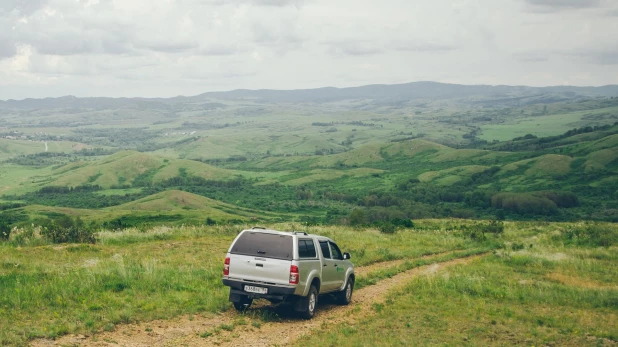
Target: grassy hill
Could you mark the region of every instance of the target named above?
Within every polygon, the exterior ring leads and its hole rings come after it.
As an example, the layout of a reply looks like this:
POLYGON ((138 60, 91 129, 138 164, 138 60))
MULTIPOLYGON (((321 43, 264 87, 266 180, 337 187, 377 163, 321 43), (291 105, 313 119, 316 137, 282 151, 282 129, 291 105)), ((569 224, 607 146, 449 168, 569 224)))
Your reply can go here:
POLYGON ((86 209, 37 205, 31 205, 14 210, 17 212, 22 211, 35 219, 65 215, 82 218, 87 222, 93 221, 98 222, 120 220, 127 226, 135 226, 143 224, 153 224, 166 223, 170 224, 193 223, 204 223, 209 218, 220 223, 230 221, 269 220, 282 218, 285 214, 277 213, 272 213, 240 207, 187 192, 175 190, 168 190, 123 204, 103 209, 86 209))
POLYGON ((370 224, 425 217, 529 218, 618 220, 618 100, 615 87, 591 88, 480 86, 463 86, 432 83, 415 83, 402 85, 292 91, 237 91, 167 99, 68 98, 0 102, 0 214, 12 223, 27 223, 30 218, 61 213, 80 214, 107 221, 134 214, 146 222, 148 215, 167 214, 200 221, 200 204, 228 214, 221 218, 263 216, 309 223, 351 223, 370 224), (194 195, 174 198, 181 191, 194 195))
POLYGON ((138 179, 148 183, 154 183, 178 176, 181 171, 193 175, 209 179, 224 179, 232 176, 236 173, 206 164, 189 160, 175 159, 169 159, 135 151, 121 151, 102 159, 92 162, 83 161, 71 163, 54 169, 52 176, 53 180, 46 184, 52 186, 76 186, 86 184, 94 184, 106 188, 110 188, 115 186, 132 185, 138 179))

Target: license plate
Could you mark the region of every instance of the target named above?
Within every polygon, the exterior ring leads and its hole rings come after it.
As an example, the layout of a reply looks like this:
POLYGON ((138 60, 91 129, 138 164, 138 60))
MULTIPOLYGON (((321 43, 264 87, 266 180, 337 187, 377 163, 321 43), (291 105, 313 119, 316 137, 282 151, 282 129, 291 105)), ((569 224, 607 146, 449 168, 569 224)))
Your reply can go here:
POLYGON ((244 289, 247 292, 262 294, 267 294, 268 290, 268 288, 259 287, 251 286, 245 286, 244 289))

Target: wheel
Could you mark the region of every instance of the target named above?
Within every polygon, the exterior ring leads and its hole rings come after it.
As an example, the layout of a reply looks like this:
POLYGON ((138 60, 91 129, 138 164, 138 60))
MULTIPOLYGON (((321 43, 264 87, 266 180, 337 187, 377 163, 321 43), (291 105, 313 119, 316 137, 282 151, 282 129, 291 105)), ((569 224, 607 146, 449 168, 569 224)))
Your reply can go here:
POLYGON ((303 318, 307 319, 311 319, 315 314, 316 309, 318 301, 318 292, 315 286, 313 284, 309 290, 307 297, 300 300, 303 300, 302 304, 303 308, 302 313, 303 318))
POLYGON ((347 281, 343 291, 337 293, 337 300, 339 304, 343 305, 347 305, 351 302, 353 291, 354 284, 354 280, 350 277, 347 281))
POLYGON ((252 303, 253 299, 250 298, 245 296, 238 302, 233 302, 234 307, 236 310, 240 312, 244 312, 252 303))

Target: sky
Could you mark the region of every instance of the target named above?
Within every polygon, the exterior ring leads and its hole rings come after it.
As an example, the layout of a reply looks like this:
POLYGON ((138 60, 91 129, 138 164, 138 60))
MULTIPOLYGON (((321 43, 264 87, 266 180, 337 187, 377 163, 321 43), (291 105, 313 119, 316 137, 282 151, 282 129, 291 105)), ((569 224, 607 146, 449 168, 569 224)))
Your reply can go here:
POLYGON ((420 81, 472 84, 545 86, 550 85, 597 85, 618 84, 618 0, 612 0, 218 0, 0 0, 0 100, 64 96, 165 97, 235 89, 295 89, 331 86, 342 87, 381 83, 387 84, 420 81))

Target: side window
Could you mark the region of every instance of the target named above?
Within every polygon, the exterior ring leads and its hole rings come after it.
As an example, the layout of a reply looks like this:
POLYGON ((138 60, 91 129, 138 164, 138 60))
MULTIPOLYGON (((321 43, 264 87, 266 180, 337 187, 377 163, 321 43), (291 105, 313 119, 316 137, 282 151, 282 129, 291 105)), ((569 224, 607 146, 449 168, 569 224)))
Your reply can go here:
POLYGON ((336 244, 331 242, 330 244, 329 242, 333 257, 331 258, 339 260, 343 260, 343 258, 342 254, 340 250, 336 244))
POLYGON ((310 258, 317 258, 317 253, 314 242, 313 240, 308 240, 304 241, 306 242, 307 251, 310 258))
POLYGON ((323 257, 327 259, 330 259, 331 257, 330 248, 329 250, 328 242, 326 241, 321 241, 319 242, 323 257))
POLYGON ((315 246, 312 240, 300 239, 298 241, 298 246, 299 258, 316 258, 316 251, 315 246))

